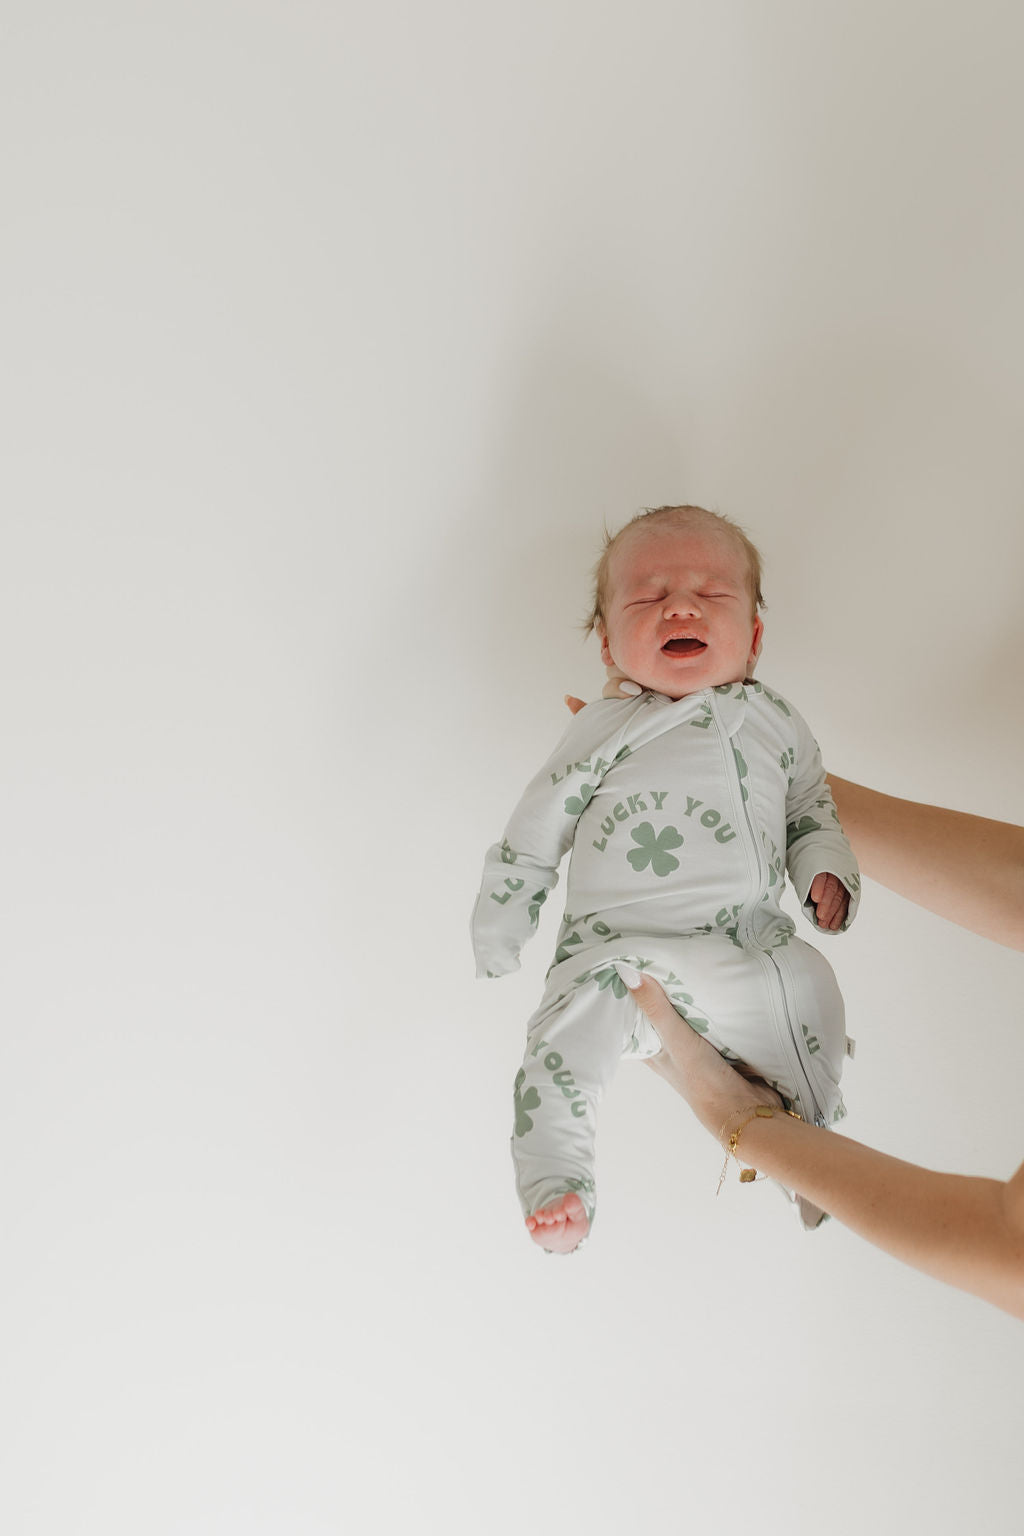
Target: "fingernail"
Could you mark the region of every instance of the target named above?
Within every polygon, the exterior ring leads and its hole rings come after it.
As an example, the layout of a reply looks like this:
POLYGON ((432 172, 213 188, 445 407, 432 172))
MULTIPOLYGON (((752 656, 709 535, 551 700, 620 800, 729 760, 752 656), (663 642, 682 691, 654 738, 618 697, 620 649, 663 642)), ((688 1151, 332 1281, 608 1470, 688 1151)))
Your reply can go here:
POLYGON ((631 681, 622 681, 619 686, 621 693, 631 696, 638 696, 644 691, 642 687, 636 683, 631 681))
POLYGON ((643 978, 634 968, 623 962, 613 962, 614 968, 628 989, 635 990, 640 986, 643 978))

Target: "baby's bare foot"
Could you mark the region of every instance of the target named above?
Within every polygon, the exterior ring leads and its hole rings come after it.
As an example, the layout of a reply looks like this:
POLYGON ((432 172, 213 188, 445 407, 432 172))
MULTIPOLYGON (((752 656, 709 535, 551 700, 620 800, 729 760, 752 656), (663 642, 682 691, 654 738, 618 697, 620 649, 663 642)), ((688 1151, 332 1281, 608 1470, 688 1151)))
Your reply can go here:
POLYGON ((549 1205, 535 1212, 526 1218, 526 1225, 533 1241, 550 1252, 567 1253, 576 1248, 588 1234, 589 1222, 582 1202, 576 1193, 568 1193, 549 1205))

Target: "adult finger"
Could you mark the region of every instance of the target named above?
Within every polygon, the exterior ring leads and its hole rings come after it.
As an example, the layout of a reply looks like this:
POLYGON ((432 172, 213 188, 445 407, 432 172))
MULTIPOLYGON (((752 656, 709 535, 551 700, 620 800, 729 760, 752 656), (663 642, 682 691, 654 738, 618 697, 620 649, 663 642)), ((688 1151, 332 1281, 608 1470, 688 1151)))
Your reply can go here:
POLYGON ((616 966, 630 990, 630 994, 653 1025, 663 1047, 661 1054, 647 1059, 647 1064, 654 1070, 671 1081, 679 1091, 684 1091, 677 1076, 690 1074, 698 1067, 703 1054, 709 1051, 717 1058, 717 1054, 679 1014, 658 982, 645 974, 635 972, 629 966, 616 966), (634 981, 639 975, 639 982, 634 986, 634 981))
POLYGON ((693 1035, 693 1031, 682 1020, 658 982, 651 977, 624 965, 615 967, 629 989, 630 994, 654 1025, 667 1048, 671 1049, 674 1039, 693 1035))
POLYGON ((609 676, 602 691, 602 698, 619 699, 639 696, 643 691, 643 687, 625 676, 608 668, 609 676))

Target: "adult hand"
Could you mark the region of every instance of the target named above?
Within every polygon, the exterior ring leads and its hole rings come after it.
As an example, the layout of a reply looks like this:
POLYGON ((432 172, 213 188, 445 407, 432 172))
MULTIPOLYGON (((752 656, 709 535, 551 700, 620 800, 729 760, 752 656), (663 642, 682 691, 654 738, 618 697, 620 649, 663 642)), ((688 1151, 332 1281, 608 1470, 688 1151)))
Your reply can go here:
MULTIPOLYGON (((643 690, 641 686, 629 679, 617 668, 609 666, 605 669, 607 679, 602 692, 603 698, 626 698, 638 696, 643 690)), ((571 695, 564 695, 564 702, 574 715, 585 707, 585 701, 571 695)))
MULTIPOLYGON (((793 1118, 777 1115, 769 1119, 751 1119, 745 1129, 742 1157, 787 1189, 798 1190, 806 1205, 824 1212, 907 1264, 982 1298, 1024 1320, 1024 1166, 1006 1185, 996 1180, 931 1172, 793 1118)), ((726 1144, 729 1132, 746 1119, 756 1104, 779 1105, 779 1100, 762 1082, 747 1081, 681 1020, 658 985, 647 977, 631 993, 655 1026, 665 1049, 648 1063, 687 1100, 705 1127, 726 1144)))
POLYGON ((836 931, 841 928, 846 919, 850 899, 849 894, 842 882, 833 873, 818 873, 812 882, 809 893, 810 901, 815 905, 818 925, 831 931, 836 931))
POLYGON ((662 1053, 648 1060, 648 1065, 685 1099, 706 1129, 717 1138, 725 1125, 740 1111, 758 1104, 781 1107, 781 1098, 762 1081, 734 1068, 680 1017, 657 982, 644 974, 637 987, 630 986, 631 995, 653 1024, 662 1042, 662 1053))

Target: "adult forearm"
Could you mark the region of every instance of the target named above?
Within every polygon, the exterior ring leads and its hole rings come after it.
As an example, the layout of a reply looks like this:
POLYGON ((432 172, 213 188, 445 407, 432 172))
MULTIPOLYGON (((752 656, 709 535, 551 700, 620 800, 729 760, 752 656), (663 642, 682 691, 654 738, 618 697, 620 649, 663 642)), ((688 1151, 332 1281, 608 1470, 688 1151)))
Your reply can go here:
POLYGON ((990 1302, 1024 1320, 1024 1226, 1006 1185, 995 1180, 938 1173, 901 1161, 843 1137, 778 1114, 772 1119, 754 1119, 744 1127, 740 1144, 741 1159, 802 1194, 853 1231, 905 1263, 990 1302))
POLYGON ((829 780, 839 816, 864 873, 926 909, 1006 946, 1024 950, 1024 827, 889 796, 829 774, 829 780))

